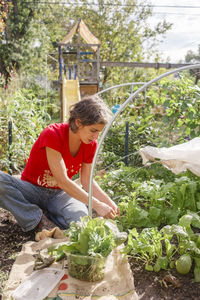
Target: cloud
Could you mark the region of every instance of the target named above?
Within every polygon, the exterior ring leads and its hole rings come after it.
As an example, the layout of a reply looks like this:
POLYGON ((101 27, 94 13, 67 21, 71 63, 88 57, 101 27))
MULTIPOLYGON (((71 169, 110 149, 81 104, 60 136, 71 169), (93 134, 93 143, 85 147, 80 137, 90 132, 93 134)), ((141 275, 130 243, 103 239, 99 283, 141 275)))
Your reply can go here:
MULTIPOLYGON (((200 8, 193 9, 189 8, 181 8, 169 7, 167 8, 155 7, 153 16, 148 20, 151 26, 156 24, 164 19, 168 22, 173 23, 172 29, 167 32, 163 41, 158 48, 163 54, 163 60, 170 56, 170 62, 177 62, 181 60, 184 61, 185 56, 187 51, 191 50, 197 53, 198 46, 200 43, 200 33, 199 29, 200 21, 200 8)), ((152 0, 151 3, 158 6, 162 5, 175 6, 200 6, 199 0, 197 1, 189 0, 191 1, 185 0, 180 1, 174 0, 166 0, 161 2, 160 0, 152 0)))

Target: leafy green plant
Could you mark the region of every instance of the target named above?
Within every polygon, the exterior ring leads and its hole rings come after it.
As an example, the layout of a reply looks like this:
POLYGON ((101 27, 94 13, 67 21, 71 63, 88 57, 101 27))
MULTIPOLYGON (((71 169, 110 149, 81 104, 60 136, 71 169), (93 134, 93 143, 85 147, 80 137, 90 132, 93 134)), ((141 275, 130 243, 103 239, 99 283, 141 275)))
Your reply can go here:
MULTIPOLYGON (((149 145, 159 147, 167 147, 187 141, 195 137, 199 136, 200 132, 199 114, 200 96, 200 90, 186 74, 182 74, 179 78, 164 78, 158 83, 148 88, 146 93, 145 100, 143 94, 138 95, 136 99, 134 98, 132 103, 127 106, 113 124, 106 137, 103 147, 104 159, 107 152, 109 157, 112 151, 118 161, 124 161, 125 149, 126 123, 129 122, 128 139, 128 162, 129 166, 139 167, 142 165, 138 150, 142 147, 149 145)), ((117 98, 117 104, 121 104, 131 95, 130 91, 125 93, 121 97, 117 98)), ((109 168, 109 164, 105 165, 108 160, 105 160, 104 167, 109 168)), ((113 166, 111 163, 111 170, 113 166)))
POLYGON ((8 171, 9 173, 18 172, 23 168, 28 157, 31 148, 34 142, 40 133, 49 123, 51 119, 48 112, 53 105, 48 104, 49 100, 45 99, 45 95, 39 91, 42 89, 37 86, 31 86, 33 87, 28 89, 24 88, 19 88, 12 94, 8 91, 5 95, 4 102, 0 103, 1 109, 1 124, 4 126, 1 126, 0 146, 1 158, 0 169, 8 171), (10 145, 8 142, 8 123, 10 123, 11 134, 10 145))
POLYGON ((158 272, 162 269, 166 270, 172 268, 176 268, 182 274, 187 274, 190 270, 194 262, 194 278, 196 282, 200 282, 199 276, 200 262, 200 236, 192 230, 191 225, 200 229, 200 218, 198 214, 190 212, 188 214, 184 215, 179 221, 178 225, 169 225, 165 226, 159 230, 157 227, 145 228, 140 232, 135 228, 129 231, 127 246, 123 250, 123 252, 138 260, 141 260, 145 265, 145 270, 158 272))
POLYGON ((106 220, 102 218, 95 218, 93 219, 87 216, 86 216, 81 219, 81 222, 71 222, 69 230, 66 231, 66 235, 69 236, 69 241, 56 246, 51 246, 48 250, 52 255, 59 256, 63 253, 67 255, 70 263, 69 272, 73 277, 84 280, 94 281, 102 279, 103 273, 103 268, 105 265, 105 258, 110 254, 113 249, 124 242, 126 241, 127 235, 126 233, 119 232, 118 228, 114 221, 106 220))
MULTIPOLYGON (((163 268, 165 268, 163 262, 161 263, 162 253, 162 247, 161 240, 163 239, 162 235, 158 230, 157 228, 146 228, 141 231, 139 234, 135 228, 131 230, 130 231, 128 237, 128 242, 124 250, 125 253, 129 253, 130 255, 139 260, 142 260, 145 264, 145 269, 151 271, 153 271, 153 267, 152 265, 155 259, 155 258, 160 259, 160 263, 161 265, 163 263, 163 268)), ((158 265, 158 261, 157 259, 157 263, 158 265)))
POLYGON ((153 164, 150 168, 146 169, 142 168, 140 169, 129 167, 123 167, 115 171, 105 172, 103 177, 97 179, 104 190, 118 203, 121 213, 120 222, 125 230, 132 229, 132 228, 163 226, 169 224, 177 224, 180 217, 187 213, 188 210, 195 212, 199 210, 200 200, 199 195, 200 187, 198 178, 187 173, 183 175, 176 176, 162 166, 153 164))

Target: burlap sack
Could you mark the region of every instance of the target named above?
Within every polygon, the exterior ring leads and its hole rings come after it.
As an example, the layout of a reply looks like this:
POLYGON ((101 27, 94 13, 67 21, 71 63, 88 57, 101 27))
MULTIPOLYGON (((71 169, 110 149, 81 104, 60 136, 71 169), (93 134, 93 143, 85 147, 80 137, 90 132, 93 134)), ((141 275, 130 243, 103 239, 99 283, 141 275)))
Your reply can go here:
MULTIPOLYGON (((78 280, 69 276, 67 266, 67 260, 55 263, 50 267, 64 268, 65 274, 61 280, 46 299, 63 300, 75 300, 79 299, 88 300, 92 299, 111 300, 117 299, 132 300, 137 300, 138 298, 136 291, 135 291, 133 275, 127 260, 120 252, 120 246, 111 253, 107 259, 104 279, 98 282, 87 282, 78 280)), ((22 251, 19 253, 13 266, 3 294, 3 300, 12 300, 12 293, 19 285, 22 282, 33 272, 34 260, 33 256, 39 250, 42 252, 47 252, 47 248, 52 245, 63 241, 66 239, 58 239, 46 238, 38 242, 29 242, 23 245, 22 251)))

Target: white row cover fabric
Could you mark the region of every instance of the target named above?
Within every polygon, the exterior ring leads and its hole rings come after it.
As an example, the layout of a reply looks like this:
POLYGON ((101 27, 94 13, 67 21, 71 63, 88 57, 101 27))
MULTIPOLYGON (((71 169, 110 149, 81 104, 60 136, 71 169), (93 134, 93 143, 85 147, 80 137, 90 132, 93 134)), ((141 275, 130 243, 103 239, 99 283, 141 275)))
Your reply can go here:
POLYGON ((165 147, 160 148, 149 146, 140 149, 138 153, 142 156, 143 164, 145 164, 149 161, 154 161, 159 160, 159 163, 163 164, 166 167, 170 169, 173 173, 178 174, 189 169, 193 173, 198 176, 200 176, 200 138, 196 137, 196 138, 184 143, 167 148, 165 147))

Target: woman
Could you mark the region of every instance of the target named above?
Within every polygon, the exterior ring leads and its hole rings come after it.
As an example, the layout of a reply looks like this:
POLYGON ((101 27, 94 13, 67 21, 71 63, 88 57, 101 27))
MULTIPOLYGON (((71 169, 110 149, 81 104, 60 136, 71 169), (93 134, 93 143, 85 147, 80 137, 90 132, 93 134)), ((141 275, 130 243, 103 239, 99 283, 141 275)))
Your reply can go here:
MULTIPOLYGON (((88 202, 88 194, 91 166, 96 149, 98 136, 108 121, 109 117, 109 110, 101 99, 96 96, 90 96, 77 103, 71 109, 68 123, 51 124, 43 130, 33 146, 26 166, 20 180, 0 171, 0 206, 13 214, 17 221, 24 231, 29 231, 35 228, 39 225, 39 229, 45 227, 48 229, 56 225, 63 229, 68 228, 71 221, 79 221, 81 217, 88 214, 87 206, 88 202), (73 175, 79 173, 79 169, 82 188, 72 180, 73 175)), ((94 180, 93 185, 93 207, 99 216, 113 219, 119 212, 117 206, 99 186, 94 180)))

